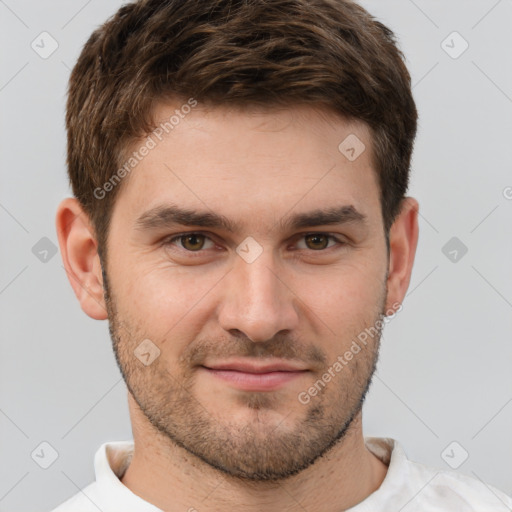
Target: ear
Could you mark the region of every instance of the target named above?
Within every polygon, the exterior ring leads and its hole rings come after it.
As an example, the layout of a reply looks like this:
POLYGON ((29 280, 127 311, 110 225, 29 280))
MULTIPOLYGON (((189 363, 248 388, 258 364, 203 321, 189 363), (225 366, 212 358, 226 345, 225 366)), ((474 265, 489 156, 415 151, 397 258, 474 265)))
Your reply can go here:
POLYGON ((418 225, 418 213, 419 205, 416 199, 409 197, 403 198, 402 208, 400 213, 395 220, 390 230, 390 247, 389 270, 387 284, 388 294, 386 304, 386 311, 398 309, 396 303, 402 303, 409 285, 417 246, 419 230, 418 225))
POLYGON ((59 205, 56 215, 56 227, 61 254, 63 259, 64 267, 71 285, 83 311, 93 319, 103 320, 108 318, 103 292, 103 281, 99 256, 97 250, 97 243, 92 226, 88 217, 81 207, 77 199, 73 198, 66 198, 59 205))

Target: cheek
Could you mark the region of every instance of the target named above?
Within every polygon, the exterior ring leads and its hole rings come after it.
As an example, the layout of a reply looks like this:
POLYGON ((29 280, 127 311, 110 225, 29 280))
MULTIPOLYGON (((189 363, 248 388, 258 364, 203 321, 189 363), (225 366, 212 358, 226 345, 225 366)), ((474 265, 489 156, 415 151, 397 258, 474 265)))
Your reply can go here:
POLYGON ((315 275, 302 276, 296 289, 299 296, 308 307, 315 313, 311 321, 317 325, 320 319, 320 330, 325 329, 336 335, 340 334, 344 337, 369 321, 371 322, 379 311, 384 290, 384 270, 360 263, 356 265, 333 267, 315 275))
POLYGON ((168 268, 168 269, 153 269, 147 272, 141 271, 130 273, 120 285, 116 296, 119 312, 134 326, 146 336, 154 341, 167 351, 178 352, 196 336, 206 321, 208 314, 209 295, 213 298, 216 284, 219 280, 219 276, 197 275, 180 273, 168 268))

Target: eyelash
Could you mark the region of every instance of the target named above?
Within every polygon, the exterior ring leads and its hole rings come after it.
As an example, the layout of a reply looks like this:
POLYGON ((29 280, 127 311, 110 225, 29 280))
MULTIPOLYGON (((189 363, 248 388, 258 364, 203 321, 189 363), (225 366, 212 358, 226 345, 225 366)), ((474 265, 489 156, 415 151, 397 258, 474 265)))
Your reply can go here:
MULTIPOLYGON (((193 235, 199 235, 203 236, 214 243, 216 242, 205 233, 199 231, 193 231, 195 232, 190 232, 178 234, 168 238, 163 241, 163 245, 167 246, 172 245, 175 240, 179 240, 188 236, 193 235)), ((335 236, 327 233, 321 232, 310 232, 298 235, 298 239, 303 239, 308 236, 315 235, 322 235, 328 237, 328 239, 335 241, 338 247, 346 245, 346 243, 335 236)), ((207 249, 201 249, 197 251, 190 251, 180 246, 179 249, 193 256, 194 257, 202 255, 207 249)), ((323 249, 313 250, 315 249, 298 249, 301 250, 307 250, 312 252, 325 253, 330 249, 333 249, 337 246, 333 246, 327 247, 323 249)))

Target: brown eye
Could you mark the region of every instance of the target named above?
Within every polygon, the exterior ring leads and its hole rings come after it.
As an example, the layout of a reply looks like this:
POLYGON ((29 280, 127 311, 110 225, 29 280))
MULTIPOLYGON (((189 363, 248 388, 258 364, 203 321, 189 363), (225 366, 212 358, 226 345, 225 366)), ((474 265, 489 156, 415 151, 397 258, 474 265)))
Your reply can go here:
POLYGON ((189 253, 196 252, 203 252, 202 250, 210 249, 214 248, 215 244, 211 238, 201 233, 192 232, 178 235, 168 239, 164 242, 167 247, 172 246, 178 246, 178 249, 184 250, 189 253))
POLYGON ((189 235, 184 235, 177 238, 181 241, 181 245, 186 249, 193 252, 202 249, 204 245, 205 240, 206 236, 199 234, 187 234, 189 235))
POLYGON ((168 250, 178 257, 194 258, 195 257, 199 258, 204 257, 217 247, 212 238, 200 232, 190 232, 188 233, 183 233, 163 240, 163 246, 168 250))
POLYGON ((324 249, 327 247, 330 236, 323 234, 311 234, 305 236, 306 243, 309 249, 318 250, 324 249))

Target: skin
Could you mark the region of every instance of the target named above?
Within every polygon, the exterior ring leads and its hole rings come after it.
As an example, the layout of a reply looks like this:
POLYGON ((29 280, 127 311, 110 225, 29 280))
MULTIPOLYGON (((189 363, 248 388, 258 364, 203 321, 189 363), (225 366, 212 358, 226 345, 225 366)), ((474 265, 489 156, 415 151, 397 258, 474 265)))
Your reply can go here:
MULTIPOLYGON (((418 238, 418 201, 408 196, 391 229, 389 258, 387 253, 376 174, 372 164, 370 135, 363 123, 350 123, 331 112, 306 106, 279 110, 244 110, 198 105, 124 178, 113 211, 108 243, 108 260, 103 276, 92 225, 74 198, 65 199, 59 206, 56 221, 61 251, 70 282, 84 312, 96 320, 108 319, 116 356, 126 382, 135 447, 132 461, 121 482, 135 493, 163 510, 313 511, 338 512, 358 503, 380 487, 388 468, 364 446, 361 407, 378 359, 380 335, 374 337, 306 404, 298 400, 350 347, 357 335, 397 308, 408 289, 418 238), (213 375, 202 366, 235 357, 260 363, 280 358, 307 370, 278 388, 264 391, 246 391, 213 375), (136 219, 152 207, 170 204, 215 212, 241 224, 233 234, 222 229, 180 225, 138 229, 136 219), (296 213, 349 204, 366 216, 366 222, 311 226, 296 230, 284 229, 276 222, 296 213), (350 134, 356 134, 367 148, 355 161, 349 161, 337 147, 350 134), (236 248, 250 235, 264 251, 250 264, 236 253, 236 248), (133 353, 145 338, 161 351, 147 367, 133 353), (185 241, 177 235, 195 232, 200 237, 185 241), (321 235, 311 240, 307 233, 321 235)), ((155 119, 169 119, 177 105, 158 104, 155 119)))

